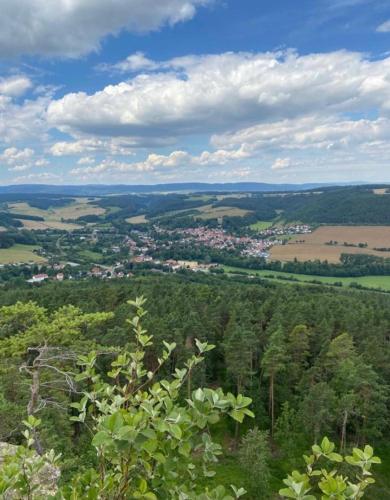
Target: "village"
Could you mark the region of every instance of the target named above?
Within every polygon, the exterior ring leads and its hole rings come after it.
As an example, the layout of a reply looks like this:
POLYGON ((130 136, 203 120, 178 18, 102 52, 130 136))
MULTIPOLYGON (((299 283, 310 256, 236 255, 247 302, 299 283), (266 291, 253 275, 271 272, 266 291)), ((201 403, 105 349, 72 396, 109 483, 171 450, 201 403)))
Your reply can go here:
POLYGON ((128 234, 121 236, 111 231, 107 233, 94 229, 91 234, 86 233, 71 236, 73 243, 78 239, 81 245, 91 244, 96 251, 98 247, 103 258, 103 262, 62 262, 55 260, 55 256, 51 256, 51 265, 42 267, 43 271, 34 274, 26 281, 31 284, 39 284, 49 280, 61 282, 68 279, 75 280, 91 278, 100 279, 117 279, 132 278, 134 269, 142 269, 157 272, 177 272, 181 270, 186 270, 194 272, 207 272, 214 271, 220 266, 214 262, 199 262, 197 260, 156 257, 162 251, 168 251, 179 245, 189 248, 208 248, 214 251, 237 255, 244 257, 268 259, 270 249, 275 245, 283 245, 292 235, 309 233, 313 230, 309 225, 299 224, 284 226, 277 226, 258 231, 255 235, 235 235, 220 227, 212 228, 203 226, 171 230, 155 225, 145 231, 133 230, 128 234))

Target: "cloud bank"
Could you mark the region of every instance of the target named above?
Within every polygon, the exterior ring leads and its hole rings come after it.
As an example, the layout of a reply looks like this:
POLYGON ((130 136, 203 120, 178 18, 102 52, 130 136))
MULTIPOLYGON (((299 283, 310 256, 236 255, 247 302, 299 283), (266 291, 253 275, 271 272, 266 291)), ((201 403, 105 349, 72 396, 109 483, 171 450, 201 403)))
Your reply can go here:
POLYGON ((199 7, 209 4, 211 0, 141 0, 2 0, 0 20, 0 56, 12 57, 24 54, 76 57, 98 49, 103 38, 108 35, 116 35, 125 30, 135 33, 154 31, 165 25, 174 25, 191 19, 199 7))

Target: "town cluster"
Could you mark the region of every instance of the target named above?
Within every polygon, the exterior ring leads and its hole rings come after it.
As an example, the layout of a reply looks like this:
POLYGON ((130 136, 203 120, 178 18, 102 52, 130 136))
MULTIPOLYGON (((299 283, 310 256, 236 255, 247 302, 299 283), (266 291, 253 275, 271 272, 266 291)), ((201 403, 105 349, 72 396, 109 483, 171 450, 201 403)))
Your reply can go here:
MULTIPOLYGON (((259 231, 255 236, 235 236, 223 229, 202 227, 168 230, 160 228, 154 228, 158 233, 167 235, 168 239, 165 240, 164 245, 168 248, 173 242, 187 244, 201 245, 218 250, 237 250, 242 256, 269 258, 269 250, 272 246, 283 244, 289 236, 300 234, 306 234, 312 231, 311 226, 304 224, 295 224, 286 226, 274 227, 259 231), (169 236, 173 237, 170 241, 169 236)), ((154 241, 151 244, 153 248, 157 247, 154 241)), ((146 246, 150 243, 150 239, 146 244, 146 246)))
MULTIPOLYGON (((66 279, 81 279, 90 277, 99 279, 128 278, 133 276, 132 271, 133 266, 143 265, 155 271, 176 271, 186 269, 196 272, 209 272, 217 264, 167 258, 163 259, 157 256, 160 251, 168 251, 176 245, 183 245, 191 248, 204 247, 219 251, 231 252, 244 257, 261 258, 268 259, 270 248, 275 245, 284 244, 290 236, 298 234, 306 234, 312 231, 311 226, 300 224, 279 226, 261 230, 254 234, 240 236, 232 234, 222 228, 197 227, 174 229, 168 229, 155 225, 146 231, 134 230, 120 237, 120 233, 107 233, 94 230, 92 236, 78 235, 80 241, 84 246, 88 239, 93 246, 98 245, 102 256, 110 256, 111 260, 104 263, 94 262, 92 258, 87 265, 73 262, 55 263, 48 267, 48 271, 35 274, 27 281, 32 284, 39 283, 51 279, 58 281, 66 279)), ((73 234, 70 238, 72 245, 76 246, 77 235, 73 234)))

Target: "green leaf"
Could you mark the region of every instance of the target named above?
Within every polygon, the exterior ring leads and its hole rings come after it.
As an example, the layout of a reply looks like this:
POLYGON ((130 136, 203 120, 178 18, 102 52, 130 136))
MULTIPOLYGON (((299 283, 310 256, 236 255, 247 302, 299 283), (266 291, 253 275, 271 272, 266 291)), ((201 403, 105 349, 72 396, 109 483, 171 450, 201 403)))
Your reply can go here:
POLYGON ((169 431, 172 436, 179 440, 182 438, 182 431, 179 425, 175 424, 169 424, 169 431))
POLYGON ((143 443, 142 448, 146 451, 151 455, 155 452, 158 447, 158 443, 157 439, 149 439, 143 443))
POLYGON ((108 445, 112 443, 112 439, 107 432, 103 431, 99 431, 93 438, 92 443, 93 446, 98 447, 106 445, 108 445))

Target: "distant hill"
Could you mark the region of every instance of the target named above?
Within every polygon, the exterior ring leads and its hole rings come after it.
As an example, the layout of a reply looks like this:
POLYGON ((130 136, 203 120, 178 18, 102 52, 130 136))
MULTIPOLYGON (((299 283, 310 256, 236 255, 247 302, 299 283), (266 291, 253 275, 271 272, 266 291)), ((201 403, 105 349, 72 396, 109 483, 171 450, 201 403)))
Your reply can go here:
MULTIPOLYGON (((28 184, 0 186, 0 194, 20 193, 33 194, 37 193, 44 194, 49 194, 79 196, 100 196, 112 194, 167 192, 249 192, 300 191, 335 185, 336 184, 324 183, 284 184, 272 184, 253 182, 240 182, 236 183, 179 183, 148 185, 58 185, 28 184)), ((339 185, 346 185, 346 183, 339 183, 339 185)), ((350 183, 354 185, 359 183, 350 183)))

